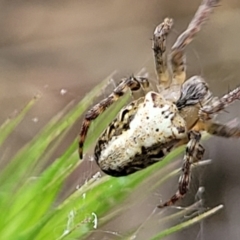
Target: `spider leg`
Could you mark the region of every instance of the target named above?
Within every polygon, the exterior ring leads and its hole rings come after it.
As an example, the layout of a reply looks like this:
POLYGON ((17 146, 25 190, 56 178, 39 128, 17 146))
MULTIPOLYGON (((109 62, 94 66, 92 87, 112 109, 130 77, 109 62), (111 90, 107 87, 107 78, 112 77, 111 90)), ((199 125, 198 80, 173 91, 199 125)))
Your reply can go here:
POLYGON ((152 46, 154 53, 155 65, 156 73, 158 78, 159 84, 164 87, 162 88, 167 88, 170 84, 170 78, 167 66, 166 45, 166 40, 169 33, 173 24, 173 19, 169 18, 165 18, 163 22, 157 26, 154 32, 153 37, 153 46, 152 46))
POLYGON ((86 136, 89 128, 92 121, 98 117, 101 114, 111 105, 115 102, 121 97, 129 90, 131 91, 134 96, 134 92, 140 91, 142 89, 143 93, 146 92, 150 89, 150 85, 147 78, 144 78, 131 76, 129 78, 122 80, 119 84, 113 91, 110 95, 94 106, 87 112, 83 121, 82 127, 80 132, 79 147, 79 156, 81 160, 83 156, 83 147, 86 136))
POLYGON ((192 20, 185 31, 178 37, 176 41, 171 50, 170 61, 172 66, 173 82, 175 84, 182 84, 186 79, 186 60, 184 51, 186 46, 191 42, 196 34, 200 31, 201 27, 203 24, 209 17, 213 10, 218 4, 219 0, 203 0, 192 20))
POLYGON ((213 135, 228 138, 239 138, 240 136, 240 128, 238 127, 233 127, 222 124, 217 123, 213 122, 206 124, 205 130, 209 133, 213 135))
POLYGON ((202 145, 199 143, 201 138, 201 134, 199 132, 193 131, 189 131, 188 136, 189 140, 187 145, 185 154, 183 159, 184 161, 182 169, 182 174, 179 179, 179 185, 178 190, 171 198, 171 199, 163 204, 162 204, 157 207, 161 208, 175 204, 178 200, 184 197, 187 192, 189 188, 190 183, 191 171, 192 164, 197 161, 201 160, 204 153, 204 149, 202 145))
POLYGON ((144 96, 149 92, 153 90, 153 89, 148 79, 148 78, 140 76, 136 76, 138 77, 135 77, 140 84, 141 87, 140 88, 135 90, 134 88, 134 90, 130 89, 131 91, 132 98, 135 100, 139 99, 139 98, 144 96))
POLYGON ((201 120, 199 121, 198 121, 192 129, 194 131, 205 131, 212 135, 228 138, 240 138, 240 127, 233 126, 219 123, 214 122, 210 121, 202 122, 201 120))
POLYGON ((236 100, 239 100, 240 98, 240 87, 238 87, 233 90, 219 99, 217 99, 213 101, 208 105, 203 106, 199 111, 199 117, 202 121, 206 121, 212 119, 213 115, 221 111, 222 111, 228 106, 236 100))

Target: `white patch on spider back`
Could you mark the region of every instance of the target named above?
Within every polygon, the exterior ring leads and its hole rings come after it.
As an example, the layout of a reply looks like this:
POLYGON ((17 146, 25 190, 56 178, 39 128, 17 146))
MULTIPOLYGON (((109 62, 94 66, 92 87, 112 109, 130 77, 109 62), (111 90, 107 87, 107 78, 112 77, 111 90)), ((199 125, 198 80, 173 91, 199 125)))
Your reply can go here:
POLYGON ((120 135, 111 139, 104 150, 102 150, 98 163, 100 164, 102 169, 114 168, 120 165, 124 165, 136 156, 134 155, 141 154, 142 147, 147 148, 159 144, 159 145, 167 143, 175 139, 183 139, 186 135, 185 122, 182 117, 178 114, 178 110, 174 104, 164 99, 160 94, 154 92, 150 92, 146 94, 144 102, 139 105, 136 115, 130 123, 129 128, 120 135))

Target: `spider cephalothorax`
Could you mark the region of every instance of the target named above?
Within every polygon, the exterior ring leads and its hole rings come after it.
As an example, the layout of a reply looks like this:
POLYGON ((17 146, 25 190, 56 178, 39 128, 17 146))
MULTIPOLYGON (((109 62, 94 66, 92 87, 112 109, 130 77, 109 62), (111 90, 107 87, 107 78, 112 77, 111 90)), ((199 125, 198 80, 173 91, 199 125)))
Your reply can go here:
POLYGON ((200 143, 201 135, 200 131, 206 131, 211 134, 224 137, 240 137, 240 129, 236 127, 230 127, 213 121, 213 116, 224 109, 231 103, 240 97, 240 88, 237 88, 221 98, 213 97, 205 80, 199 76, 194 76, 186 80, 185 47, 192 41, 194 36, 200 29, 203 23, 208 19, 210 14, 217 5, 220 0, 203 0, 193 19, 186 30, 178 38, 172 48, 167 62, 166 53, 166 40, 173 24, 173 19, 167 18, 155 29, 153 39, 153 47, 158 84, 157 85, 158 92, 153 91, 147 78, 132 76, 122 80, 108 97, 101 101, 86 113, 80 133, 79 150, 81 160, 83 156, 83 145, 91 122, 107 109, 112 104, 125 94, 130 89, 134 100, 124 107, 101 135, 96 144, 94 155, 96 161, 100 168, 106 173, 113 176, 125 176, 147 167, 152 164, 161 160, 162 157, 177 146, 187 143, 186 151, 183 160, 182 173, 180 177, 178 190, 171 199, 159 207, 172 205, 186 194, 189 187, 191 170, 192 164, 202 159, 204 149, 200 143))

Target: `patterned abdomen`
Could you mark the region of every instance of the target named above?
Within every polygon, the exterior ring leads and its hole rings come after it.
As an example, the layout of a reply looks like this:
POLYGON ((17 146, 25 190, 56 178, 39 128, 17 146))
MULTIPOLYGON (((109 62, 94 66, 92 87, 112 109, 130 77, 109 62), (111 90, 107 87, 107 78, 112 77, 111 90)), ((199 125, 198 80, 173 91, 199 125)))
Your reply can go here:
MULTIPOLYGON (((173 147, 173 145, 181 139, 186 138, 186 131, 185 122, 181 116, 180 116, 176 107, 173 103, 165 100, 160 94, 154 92, 150 92, 145 96, 144 101, 140 102, 128 116, 128 121, 124 125, 115 120, 113 121, 115 126, 119 126, 123 127, 120 134, 111 135, 111 138, 106 141, 106 134, 110 131, 105 131, 99 140, 95 149, 95 158, 98 164, 103 171, 110 175, 117 176, 122 176, 130 174, 142 169, 154 163, 164 156, 166 152, 173 147), (105 138, 105 142, 101 140, 105 138)), ((136 106, 136 104, 131 104, 121 111, 123 112, 131 106, 136 106)), ((114 132, 119 133, 119 128, 114 132)), ((118 115, 117 119, 120 119, 118 115)))

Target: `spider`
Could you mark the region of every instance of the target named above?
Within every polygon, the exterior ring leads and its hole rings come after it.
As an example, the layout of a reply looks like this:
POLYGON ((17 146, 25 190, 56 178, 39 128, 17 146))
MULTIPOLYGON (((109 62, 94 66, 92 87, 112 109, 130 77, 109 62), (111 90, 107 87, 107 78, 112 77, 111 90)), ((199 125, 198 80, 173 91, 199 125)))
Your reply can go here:
POLYGON ((240 128, 227 126, 214 121, 214 116, 223 110, 231 103, 240 98, 240 88, 237 88, 220 98, 214 97, 209 89, 208 85, 204 79, 200 76, 194 76, 186 80, 186 61, 184 52, 186 47, 193 39, 196 33, 200 31, 202 25, 209 17, 213 10, 218 4, 220 0, 203 0, 192 20, 185 31, 178 37, 175 43, 172 47, 168 59, 166 53, 166 41, 174 21, 170 18, 165 18, 163 22, 156 27, 152 38, 156 73, 158 81, 157 87, 158 91, 153 91, 150 82, 146 77, 136 76, 131 76, 122 80, 109 96, 98 103, 87 112, 80 131, 79 150, 80 159, 82 159, 84 142, 91 123, 110 106, 130 90, 132 94, 133 100, 126 106, 122 108, 117 116, 109 125, 99 138, 96 144, 94 152, 94 157, 101 170, 107 174, 115 177, 126 176, 149 166, 161 160, 167 154, 179 145, 187 144, 183 160, 182 172, 179 180, 178 189, 174 195, 166 202, 158 206, 160 208, 172 205, 185 196, 189 188, 190 182, 192 165, 202 159, 204 153, 204 149, 200 142, 202 131, 206 131, 210 134, 227 138, 232 137, 240 137, 240 128))

